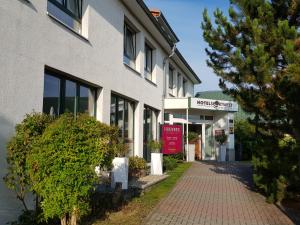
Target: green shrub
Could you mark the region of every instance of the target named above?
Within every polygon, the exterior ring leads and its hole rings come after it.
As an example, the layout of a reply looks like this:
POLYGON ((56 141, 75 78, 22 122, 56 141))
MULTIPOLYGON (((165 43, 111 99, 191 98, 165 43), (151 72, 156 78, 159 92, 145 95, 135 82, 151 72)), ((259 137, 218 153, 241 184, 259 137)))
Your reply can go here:
POLYGON ((129 157, 129 169, 132 170, 143 170, 147 168, 147 164, 144 158, 138 157, 139 156, 135 156, 133 157, 129 157))
POLYGON ((183 161, 183 153, 182 152, 181 153, 166 155, 163 157, 169 157, 175 159, 178 163, 183 161))
POLYGON ((14 221, 7 224, 12 225, 53 225, 58 224, 58 221, 54 220, 48 221, 46 222, 41 220, 41 215, 36 212, 37 211, 31 210, 24 210, 20 216, 19 216, 17 221, 14 221))
POLYGON ((118 138, 115 145, 114 150, 115 157, 126 157, 129 152, 129 148, 124 139, 118 138))
POLYGON ((16 193, 17 197, 22 203, 26 211, 28 209, 26 205, 25 198, 27 193, 30 192, 30 182, 28 174, 26 168, 26 159, 29 153, 31 152, 33 144, 39 136, 43 133, 46 128, 53 120, 53 118, 47 115, 38 113, 32 113, 26 115, 24 119, 21 123, 16 125, 15 130, 15 134, 10 140, 7 145, 7 154, 8 172, 4 178, 3 178, 8 188, 12 189, 16 193))
POLYGON ((188 132, 188 139, 189 143, 194 143, 199 139, 199 135, 195 132, 188 132))
POLYGON ((139 177, 144 176, 146 175, 147 163, 144 159, 137 156, 133 156, 135 157, 129 157, 129 176, 132 177, 139 177))
POLYGON ((163 161, 163 167, 165 171, 170 171, 174 170, 177 167, 178 163, 177 165, 177 160, 171 156, 164 156, 163 161))
POLYGON ((300 193, 300 181, 299 166, 298 155, 300 150, 299 147, 294 139, 287 135, 281 138, 275 135, 260 135, 257 139, 257 144, 253 156, 253 161, 254 173, 253 177, 255 185, 266 194, 268 202, 279 202, 284 199, 288 195, 292 196, 295 193, 300 193))
POLYGON ((87 115, 79 115, 75 118, 72 114, 67 114, 60 117, 47 127, 41 137, 35 144, 31 153, 28 157, 28 164, 29 172, 33 185, 33 190, 42 198, 41 205, 44 219, 60 218, 62 224, 68 223, 75 224, 78 218, 88 213, 90 209, 89 202, 90 195, 92 194, 96 184, 99 180, 96 175, 95 170, 95 166, 106 167, 110 166, 115 153, 115 147, 118 134, 118 129, 101 123, 94 118, 87 115))
POLYGON ((224 133, 220 134, 222 135, 216 135, 215 138, 216 142, 217 142, 221 145, 223 145, 227 140, 228 136, 224 133))
POLYGON ((234 126, 235 125, 234 129, 235 135, 235 139, 236 151, 241 151, 242 154, 239 156, 239 160, 251 160, 254 147, 255 143, 256 143, 255 126, 251 124, 246 120, 239 120, 235 122, 234 126))
POLYGON ((162 143, 161 141, 151 140, 148 144, 148 146, 151 150, 152 153, 160 153, 162 147, 162 143))

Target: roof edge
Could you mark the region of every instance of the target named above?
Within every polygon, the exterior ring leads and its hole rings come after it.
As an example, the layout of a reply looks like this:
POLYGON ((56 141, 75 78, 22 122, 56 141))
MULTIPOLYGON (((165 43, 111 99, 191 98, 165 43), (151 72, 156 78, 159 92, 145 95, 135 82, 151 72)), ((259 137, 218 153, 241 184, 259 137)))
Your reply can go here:
POLYGON ((178 49, 176 49, 175 52, 176 54, 188 69, 192 74, 198 83, 199 84, 203 83, 202 82, 200 79, 188 63, 182 55, 178 49))

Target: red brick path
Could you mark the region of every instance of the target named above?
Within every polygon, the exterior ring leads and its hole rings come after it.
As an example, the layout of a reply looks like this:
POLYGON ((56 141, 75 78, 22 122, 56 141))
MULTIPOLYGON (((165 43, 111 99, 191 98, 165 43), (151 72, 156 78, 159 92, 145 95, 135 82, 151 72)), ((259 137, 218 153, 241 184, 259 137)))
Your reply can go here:
POLYGON ((191 167, 178 182, 176 186, 166 198, 162 200, 147 218, 145 224, 148 225, 225 225, 290 225, 294 224, 283 212, 274 205, 266 203, 264 197, 257 193, 251 190, 252 186, 252 173, 250 165, 236 162, 232 163, 196 162, 191 167))

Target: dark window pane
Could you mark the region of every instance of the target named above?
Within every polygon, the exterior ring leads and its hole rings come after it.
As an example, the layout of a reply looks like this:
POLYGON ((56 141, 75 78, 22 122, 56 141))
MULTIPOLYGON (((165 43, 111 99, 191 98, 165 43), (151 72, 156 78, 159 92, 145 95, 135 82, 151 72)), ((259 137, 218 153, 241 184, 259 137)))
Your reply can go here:
POLYGON ((129 58, 130 60, 134 60, 135 58, 135 34, 133 30, 131 30, 125 23, 124 30, 124 52, 125 56, 129 58))
POLYGON ((60 79, 56 77, 46 74, 45 73, 44 84, 44 89, 43 108, 43 112, 47 114, 54 115, 59 115, 60 92, 60 79))
POLYGON ((65 87, 64 112, 67 113, 76 113, 76 83, 72 82, 73 81, 66 80, 65 87))
POLYGON ((57 2, 62 5, 63 5, 64 1, 65 0, 54 0, 57 2))
POLYGON ((170 66, 169 71, 169 88, 172 89, 173 89, 173 70, 170 66))
POLYGON ((112 125, 116 125, 116 100, 117 102, 116 96, 112 95, 111 98, 111 102, 110 117, 110 124, 112 125))
POLYGON ((152 73, 152 50, 146 43, 145 48, 145 69, 148 73, 152 73))
MULTIPOLYGON (((74 1, 67 3, 67 6, 62 3, 62 1, 48 0, 47 5, 47 10, 50 15, 54 17, 67 26, 79 33, 81 33, 81 6, 79 5, 74 5, 74 1)), ((77 0, 80 2, 82 1, 77 0)))
POLYGON ((187 82, 184 78, 183 80, 183 88, 182 86, 183 90, 183 95, 185 98, 186 94, 186 84, 187 82))
POLYGON ((213 116, 205 116, 205 120, 213 120, 213 116))
POLYGON ((124 137, 124 100, 120 98, 118 98, 118 110, 117 114, 118 118, 116 119, 118 119, 117 124, 119 128, 120 133, 120 137, 124 137))
POLYGON ((79 99, 78 104, 79 102, 78 111, 78 112, 83 113, 87 113, 91 116, 95 115, 94 114, 94 110, 95 104, 94 106, 95 98, 94 100, 95 92, 95 91, 91 89, 84 86, 80 86, 79 91, 79 99))
POLYGON ((68 0, 66 1, 67 5, 67 9, 74 14, 77 18, 81 18, 81 12, 80 14, 81 8, 81 0, 68 0))

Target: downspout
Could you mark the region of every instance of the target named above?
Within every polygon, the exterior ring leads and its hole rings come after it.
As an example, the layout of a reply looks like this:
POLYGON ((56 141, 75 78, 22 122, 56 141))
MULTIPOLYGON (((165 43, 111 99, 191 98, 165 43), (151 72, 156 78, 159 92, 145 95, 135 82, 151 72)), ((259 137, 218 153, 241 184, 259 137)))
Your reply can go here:
POLYGON ((163 125, 165 121, 164 120, 164 113, 165 115, 164 110, 165 112, 164 107, 165 109, 164 105, 164 101, 167 95, 166 80, 167 73, 166 68, 166 64, 167 60, 173 57, 175 53, 176 49, 176 44, 174 44, 172 48, 171 53, 170 55, 164 58, 163 63, 163 88, 162 105, 162 123, 163 125))

